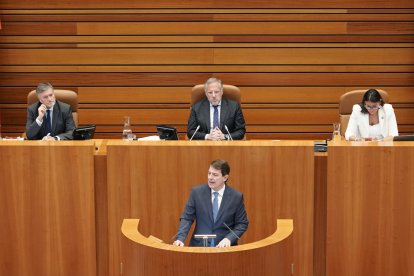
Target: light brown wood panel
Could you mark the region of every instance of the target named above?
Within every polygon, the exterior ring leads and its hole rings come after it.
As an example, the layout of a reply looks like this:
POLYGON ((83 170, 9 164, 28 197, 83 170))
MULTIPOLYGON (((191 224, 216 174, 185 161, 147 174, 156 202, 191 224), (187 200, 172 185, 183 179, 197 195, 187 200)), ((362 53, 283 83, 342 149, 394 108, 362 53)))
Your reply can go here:
POLYGON ((35 73, 48 72, 58 72, 62 73, 69 72, 75 72, 84 73, 88 72, 101 73, 110 73, 128 72, 132 73, 141 72, 152 72, 157 73, 166 72, 175 73, 179 72, 183 73, 194 72, 206 73, 217 72, 238 72, 242 73, 255 72, 261 73, 278 72, 301 72, 338 73, 345 72, 352 73, 363 72, 370 73, 374 72, 383 73, 410 73, 414 71, 414 66, 410 65, 318 65, 254 65, 211 65, 207 64, 205 65, 104 65, 100 66, 90 65, 81 65, 77 66, 69 65, 60 65, 56 66, 50 65, 13 65, 1 68, 2 72, 8 73, 31 72, 35 73))
MULTIPOLYGON (((242 95, 242 103, 319 103, 339 103, 339 99, 341 95, 347 92, 358 89, 370 89, 370 87, 240 87, 242 95)), ((411 96, 414 92, 414 88, 410 87, 377 87, 385 90, 389 93, 391 103, 402 102, 409 102, 414 100, 411 96)))
POLYGON ((414 22, 375 22, 374 24, 371 22, 348 22, 348 32, 354 34, 379 34, 377 33, 384 34, 414 34, 414 22))
POLYGON ((95 207, 94 202, 94 179, 93 142, 86 142, 76 143, 71 142, 25 141, 0 141, 0 215, 1 219, 0 236, 0 275, 96 275, 95 207))
POLYGON ((97 74, 93 73, 43 73, 4 73, 0 74, 0 82, 4 86, 30 86, 34 87, 38 84, 39 80, 48 80, 56 86, 107 86, 111 87, 126 86, 188 86, 192 87, 195 84, 202 83, 210 77, 214 76, 234 85, 239 86, 260 86, 264 87, 271 86, 306 86, 311 87, 315 86, 322 87, 352 86, 350 87, 363 86, 379 87, 396 86, 412 86, 414 77, 414 73, 278 73, 214 73, 215 74, 207 73, 101 73, 97 74))
POLYGON ((130 22, 126 23, 118 22, 102 22, 98 23, 90 22, 79 22, 77 25, 78 35, 90 35, 94 34, 101 35, 146 35, 150 34, 161 35, 209 35, 246 34, 260 34, 264 35, 273 34, 346 34, 346 23, 342 22, 332 22, 329 24, 322 22, 167 22, 153 22, 149 23, 139 22, 130 22))
POLYGON ((96 240, 96 253, 97 267, 96 265, 97 276, 102 275, 108 275, 108 229, 108 201, 107 188, 108 190, 107 181, 107 157, 105 148, 107 141, 96 141, 95 139, 94 172, 95 210, 96 240))
POLYGON ((80 103, 133 103, 131 102, 140 103, 185 103, 189 104, 191 96, 191 87, 147 87, 125 88, 91 87, 92 88, 83 87, 78 89, 80 90, 78 94, 80 103))
POLYGON ((214 38, 215 42, 264 42, 280 42, 316 42, 320 43, 327 42, 349 43, 364 42, 370 43, 381 42, 385 43, 396 42, 410 42, 414 41, 414 37, 406 35, 398 35, 398 34, 394 36, 377 34, 375 36, 361 35, 354 35, 350 34, 346 35, 313 35, 309 36, 303 35, 269 35, 263 36, 257 35, 251 34, 253 35, 246 35, 240 36, 236 35, 216 36, 214 38))
POLYGON ((119 36, 99 36, 97 35, 85 36, 67 35, 69 36, 55 35, 51 36, 47 35, 37 36, 27 36, 23 35, 19 36, 5 35, 0 37, 0 42, 7 43, 41 43, 45 42, 54 43, 66 43, 70 42, 75 43, 104 43, 113 42, 111 43, 120 42, 138 42, 136 43, 144 42, 148 43, 151 42, 155 43, 160 42, 179 42, 183 43, 200 42, 210 42, 214 41, 213 36, 144 36, 135 36, 131 35, 119 36))
POLYGON ((313 142, 236 141, 232 143, 205 142, 199 141, 194 143, 165 141, 160 143, 109 141, 107 145, 108 159, 108 196, 110 251, 110 273, 114 274, 119 266, 120 260, 119 246, 121 235, 119 229, 124 217, 142 217, 140 232, 146 235, 152 234, 168 243, 172 242, 178 226, 178 219, 184 207, 192 186, 206 181, 206 172, 211 161, 218 158, 228 159, 231 168, 229 184, 243 192, 250 223, 248 230, 242 239, 245 244, 265 237, 274 231, 274 225, 268 222, 274 217, 292 217, 295 223, 294 255, 295 263, 295 272, 299 275, 312 275, 313 225, 313 142), (291 164, 297 164, 300 159, 300 165, 291 167, 291 164))
POLYGON ((70 22, 25 22, 2 22, 2 35, 76 35, 76 27, 77 29, 76 23, 70 22))
POLYGON ((242 22, 247 21, 294 21, 301 22, 314 21, 318 22, 325 21, 333 22, 354 21, 382 21, 410 21, 414 18, 412 14, 408 9, 403 13, 394 13, 391 9, 389 14, 380 13, 365 14, 349 13, 345 10, 302 10, 298 9, 288 10, 237 10, 226 10, 222 12, 219 10, 173 10, 168 13, 161 10, 148 10, 144 15, 138 10, 117 10, 94 12, 90 10, 71 10, 69 14, 62 14, 62 10, 43 10, 41 14, 36 14, 37 11, 23 10, 7 11, 3 11, 2 21, 13 22, 40 22, 58 22, 62 21, 87 22, 95 21, 100 22, 129 21, 139 22, 154 21, 160 22, 189 21, 195 22, 200 21, 238 21, 242 22))
POLYGON ((272 64, 383 64, 404 64, 411 65, 414 61, 411 48, 305 48, 268 48, 264 49, 258 48, 235 48, 227 49, 221 48, 211 49, 207 48, 187 49, 185 56, 182 49, 165 49, 161 48, 147 49, 128 49, 0 49, 0 56, 13 57, 13 59, 2 58, 1 62, 5 65, 15 65, 48 64, 61 65, 82 64, 86 65, 91 64, 113 65, 120 64, 189 64, 272 64))
POLYGON ((327 209, 326 205, 327 181, 327 153, 320 153, 320 155, 315 154, 314 161, 314 250, 313 275, 318 276, 326 276, 326 227, 327 209))
POLYGON ((123 268, 123 275, 173 275, 192 276, 196 274, 201 275, 227 275, 231 276, 250 275, 287 275, 291 274, 293 262, 293 220, 277 220, 277 230, 270 236, 265 239, 252 243, 225 248, 179 247, 156 240, 157 238, 152 236, 147 238, 141 235, 137 230, 139 227, 139 219, 124 219, 122 225, 121 251, 123 268))
POLYGON ((20 36, 6 35, 0 36, 0 42, 5 43, 42 43, 46 42, 53 43, 108 43, 135 42, 158 43, 162 42, 179 43, 211 42, 222 43, 286 43, 353 43, 409 43, 414 41, 414 37, 405 35, 377 35, 373 36, 361 35, 314 35, 310 36, 298 35, 269 35, 263 36, 254 34, 240 36, 236 35, 216 36, 211 35, 195 36, 147 36, 143 35, 137 36, 128 35, 116 36, 95 35, 85 36, 76 36, 70 35, 66 36, 58 35, 20 36))
MULTIPOLYGON (((265 7, 270 8, 297 8, 301 9, 306 8, 313 8, 317 9, 324 8, 343 8, 364 9, 369 8, 374 9, 389 8, 393 9, 398 8, 405 9, 410 8, 414 8, 414 3, 410 0, 358 0, 332 1, 320 0, 310 1, 304 0, 292 1, 283 1, 263 0, 258 2, 247 0, 242 0, 235 3, 231 0, 216 1, 212 0, 173 0, 145 1, 133 2, 126 0, 110 0, 103 2, 96 0, 89 0, 85 1, 77 0, 75 1, 59 3, 59 8, 124 8, 139 8, 143 9, 160 8, 177 8, 181 9, 188 8, 228 8, 232 9, 239 8, 257 8, 261 9, 265 7)), ((42 0, 35 3, 28 0, 3 0, 0 4, 0 8, 7 9, 36 9, 40 7, 44 9, 52 8, 56 8, 56 2, 49 0, 42 0)))
POLYGON ((80 111, 79 120, 79 124, 123 124, 124 120, 124 116, 131 116, 131 124, 149 124, 153 125, 160 124, 182 124, 183 122, 187 122, 190 111, 189 109, 166 109, 162 110, 150 109, 112 109, 109 114, 107 109, 89 109, 87 110, 82 110, 82 115, 80 111))
POLYGON ((214 51, 214 61, 218 64, 385 64, 412 64, 414 61, 413 49, 409 48, 332 48, 328 49, 320 48, 293 48, 281 49, 277 48, 263 49, 258 48, 244 49, 237 48, 231 49, 216 48, 214 51))
POLYGON ((37 44, 33 43, 29 44, 0 44, 0 48, 11 49, 29 49, 52 48, 84 48, 86 49, 91 48, 95 49, 100 48, 108 50, 130 48, 140 48, 144 49, 149 48, 179 48, 183 49, 192 48, 236 48, 305 48, 375 48, 413 48, 414 44, 412 43, 349 43, 344 47, 344 43, 259 43, 219 43, 221 44, 213 43, 134 43, 117 43, 84 43, 80 44, 72 43, 55 43, 51 44, 45 43, 37 44))
POLYGON ((328 161, 327 215, 327 258, 326 263, 327 275, 390 275, 414 275, 414 249, 412 237, 414 230, 414 206, 413 202, 414 190, 412 183, 414 183, 414 146, 414 142, 383 143, 344 143, 337 146, 332 144, 329 148, 328 161))
POLYGON ((14 57, 11 60, 5 59, 0 60, 4 65, 21 64, 45 64, 55 65, 64 64, 92 64, 96 65, 100 64, 104 65, 115 64, 206 64, 213 63, 213 49, 187 49, 183 55, 183 49, 92 49, 0 49, 0 55, 9 56, 14 57))

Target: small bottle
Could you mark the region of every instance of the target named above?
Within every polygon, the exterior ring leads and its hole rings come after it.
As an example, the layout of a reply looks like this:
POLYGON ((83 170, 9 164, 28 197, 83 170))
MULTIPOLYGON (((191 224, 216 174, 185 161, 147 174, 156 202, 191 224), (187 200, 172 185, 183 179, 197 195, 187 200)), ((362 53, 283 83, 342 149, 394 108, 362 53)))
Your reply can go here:
POLYGON ((124 124, 122 138, 124 140, 128 140, 131 135, 132 135, 132 131, 130 122, 130 118, 129 116, 125 116, 124 119, 124 124))

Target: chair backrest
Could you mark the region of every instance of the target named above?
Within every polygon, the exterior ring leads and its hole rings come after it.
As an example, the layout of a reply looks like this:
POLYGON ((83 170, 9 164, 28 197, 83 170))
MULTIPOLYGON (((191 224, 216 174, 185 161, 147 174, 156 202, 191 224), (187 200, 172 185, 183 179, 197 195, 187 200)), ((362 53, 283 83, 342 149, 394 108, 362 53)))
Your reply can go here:
MULTIPOLYGON (((354 90, 344 94, 340 97, 339 104, 339 114, 341 127, 340 132, 343 137, 344 135, 352 112, 353 104, 361 103, 364 93, 368 90, 354 90)), ((384 103, 388 103, 389 99, 388 94, 386 91, 382 90, 378 90, 378 91, 383 99, 384 103)))
MULTIPOLYGON (((54 89, 54 92, 56 99, 60 101, 70 105, 72 110, 73 117, 75 124, 76 127, 78 127, 78 96, 75 91, 68 90, 54 89)), ((34 89, 33 91, 29 92, 27 99, 27 102, 29 106, 34 103, 38 101, 38 98, 34 89)))
MULTIPOLYGON (((228 85, 224 84, 223 87, 223 96, 239 103, 241 102, 241 96, 240 89, 237 87, 232 85, 228 85)), ((204 88, 204 84, 197 84, 199 85, 195 85, 192 89, 191 102, 191 106, 206 97, 204 88)))

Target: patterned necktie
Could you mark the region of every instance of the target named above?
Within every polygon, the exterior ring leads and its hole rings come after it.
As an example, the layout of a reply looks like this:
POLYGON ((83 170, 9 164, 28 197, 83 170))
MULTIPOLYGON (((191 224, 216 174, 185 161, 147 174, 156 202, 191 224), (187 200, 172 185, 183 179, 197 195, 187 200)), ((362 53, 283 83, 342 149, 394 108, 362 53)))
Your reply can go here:
POLYGON ((214 108, 213 123, 213 129, 217 127, 219 127, 218 111, 218 106, 213 106, 214 108))
POLYGON ((215 223, 216 219, 219 207, 218 204, 218 194, 219 196, 218 192, 214 192, 213 195, 214 195, 213 204, 213 217, 215 223))
POLYGON ((52 132, 51 122, 50 115, 50 110, 47 110, 45 121, 46 127, 46 132, 52 134, 51 132, 52 132))

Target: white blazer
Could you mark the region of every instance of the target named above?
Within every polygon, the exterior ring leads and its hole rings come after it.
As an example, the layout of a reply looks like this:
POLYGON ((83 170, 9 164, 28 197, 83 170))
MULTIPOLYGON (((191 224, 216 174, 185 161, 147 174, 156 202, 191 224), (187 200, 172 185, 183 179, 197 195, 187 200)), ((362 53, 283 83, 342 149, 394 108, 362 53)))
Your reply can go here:
MULTIPOLYGON (((346 141, 352 136, 358 137, 367 138, 369 134, 369 113, 365 114, 361 112, 362 108, 359 104, 355 104, 351 115, 345 135, 346 141)), ((398 131, 395 113, 391 104, 384 104, 384 106, 378 110, 381 133, 383 137, 392 136, 398 136, 398 131)))

